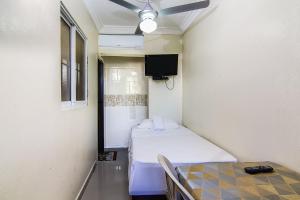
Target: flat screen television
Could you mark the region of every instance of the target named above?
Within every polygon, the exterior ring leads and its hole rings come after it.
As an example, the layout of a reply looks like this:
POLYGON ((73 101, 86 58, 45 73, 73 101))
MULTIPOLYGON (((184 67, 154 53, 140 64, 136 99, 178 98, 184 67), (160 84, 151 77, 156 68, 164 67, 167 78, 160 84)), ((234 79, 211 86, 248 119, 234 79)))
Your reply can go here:
POLYGON ((165 55, 146 55, 145 58, 145 75, 147 76, 158 77, 173 76, 177 75, 178 65, 178 54, 169 54, 165 55))

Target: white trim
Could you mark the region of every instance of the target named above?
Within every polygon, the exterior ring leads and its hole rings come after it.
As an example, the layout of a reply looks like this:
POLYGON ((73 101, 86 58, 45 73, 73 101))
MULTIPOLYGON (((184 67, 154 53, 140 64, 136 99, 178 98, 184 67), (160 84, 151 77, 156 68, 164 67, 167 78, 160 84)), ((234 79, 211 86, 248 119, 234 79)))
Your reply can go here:
POLYGON ((72 106, 81 107, 83 106, 77 106, 80 105, 87 105, 88 100, 87 96, 88 90, 88 72, 87 67, 88 69, 87 43, 87 39, 83 38, 81 34, 77 30, 75 27, 75 32, 73 33, 72 31, 72 34, 74 34, 72 39, 71 39, 74 44, 74 49, 72 47, 72 51, 71 58, 73 62, 72 69, 71 83, 72 89, 71 98, 72 96, 72 106), (81 36, 84 42, 84 50, 85 54, 84 61, 85 65, 83 70, 85 71, 85 90, 85 100, 83 101, 77 101, 76 93, 77 89, 77 73, 76 68, 77 70, 76 61, 76 35, 77 33, 81 36))
POLYGON ((95 166, 96 168, 97 160, 95 160, 94 163, 93 163, 91 168, 90 168, 89 172, 84 181, 75 199, 76 200, 81 200, 79 199, 82 194, 84 191, 85 187, 87 184, 89 180, 89 177, 90 179, 94 168, 95 166))
POLYGON ((61 109, 64 110, 69 110, 86 107, 88 104, 88 45, 88 39, 67 10, 61 1, 61 16, 66 23, 70 26, 70 51, 71 79, 71 101, 65 102, 61 102, 61 109), (77 101, 76 96, 77 75, 76 66, 76 36, 77 32, 83 40, 84 42, 84 51, 85 55, 84 60, 85 65, 83 70, 85 70, 85 100, 83 101, 77 101))
POLYGON ((76 104, 76 75, 77 77, 76 70, 76 27, 74 26, 72 26, 71 31, 71 98, 72 106, 75 102, 76 104))
POLYGON ((61 17, 64 21, 70 28, 71 30, 72 25, 69 21, 65 16, 66 15, 62 15, 61 13, 61 17))
POLYGON ((204 11, 202 10, 195 10, 197 11, 192 11, 187 15, 186 16, 184 20, 180 25, 181 30, 184 32, 188 29, 200 13, 204 11))
MULTIPOLYGON (((111 25, 106 25, 98 21, 101 21, 96 14, 92 14, 94 13, 94 8, 91 8, 90 11, 92 16, 94 15, 96 16, 92 17, 95 23, 100 34, 134 34, 136 30, 137 26, 131 26, 111 25)), ((203 11, 200 10, 198 11, 194 11, 189 14, 186 15, 185 19, 180 25, 179 23, 179 27, 173 26, 169 27, 165 27, 159 26, 157 30, 151 34, 163 34, 180 35, 184 33, 189 27, 193 22, 198 15, 203 11)))
POLYGON ((72 102, 70 101, 63 101, 65 102, 61 102, 61 110, 63 111, 70 110, 71 107, 72 109, 72 102))
POLYGON ((92 19, 93 19, 94 22, 98 31, 99 34, 101 29, 104 25, 104 24, 101 19, 100 19, 96 13, 98 12, 95 9, 95 5, 94 7, 91 3, 90 5, 90 1, 84 1, 85 5, 86 3, 86 7, 87 7, 92 19))
POLYGON ((77 31, 81 33, 80 34, 85 38, 83 39, 87 39, 86 35, 84 33, 80 27, 76 22, 65 6, 62 1, 60 1, 60 5, 61 15, 62 16, 70 23, 71 23, 71 25, 76 27, 77 31))
MULTIPOLYGON (((170 26, 164 27, 158 26, 158 30, 151 34, 163 34, 180 35, 185 33, 189 28, 193 26, 195 22, 197 22, 200 17, 205 15, 212 10, 216 8, 216 6, 219 2, 219 0, 215 0, 213 1, 211 0, 211 4, 208 8, 192 11, 186 14, 183 21, 177 26, 179 27, 168 27, 170 26)), ((96 6, 91 5, 90 1, 85 1, 86 4, 88 8, 90 14, 98 30, 99 34, 134 34, 136 29, 136 26, 130 26, 114 25, 104 24, 99 15, 97 15, 97 11, 95 7, 96 6)), ((158 16, 161 17, 163 16, 158 16)))
POLYGON ((78 109, 87 107, 87 105, 88 105, 86 101, 78 101, 74 103, 73 103, 69 101, 70 102, 62 102, 61 105, 61 109, 62 111, 66 111, 78 109))
POLYGON ((84 41, 85 55, 84 60, 85 58, 84 64, 85 62, 85 68, 84 66, 85 74, 85 100, 84 102, 87 107, 88 103, 88 77, 89 79, 88 72, 88 43, 87 39, 85 40, 84 41))
POLYGON ((195 17, 192 22, 187 28, 184 32, 184 33, 186 32, 197 24, 203 19, 209 15, 217 9, 219 5, 222 0, 213 0, 215 1, 211 1, 211 3, 209 7, 203 10, 196 16, 195 17))
MULTIPOLYGON (((130 34, 130 35, 135 33, 137 26, 121 26, 109 25, 105 25, 101 28, 100 33, 101 34, 119 34, 117 35, 126 34, 130 34)), ((180 31, 180 28, 173 26, 175 27, 162 27, 160 26, 157 30, 152 33, 153 34, 167 34, 180 35, 183 33, 181 29, 180 31)))

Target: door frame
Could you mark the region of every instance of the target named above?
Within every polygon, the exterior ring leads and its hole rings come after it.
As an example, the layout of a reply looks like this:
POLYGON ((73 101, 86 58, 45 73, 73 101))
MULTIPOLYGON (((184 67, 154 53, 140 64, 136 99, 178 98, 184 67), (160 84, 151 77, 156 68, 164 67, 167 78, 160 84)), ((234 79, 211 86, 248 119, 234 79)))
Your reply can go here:
POLYGON ((104 133, 104 64, 103 60, 99 59, 98 60, 98 154, 104 153, 104 140, 105 142, 104 133))

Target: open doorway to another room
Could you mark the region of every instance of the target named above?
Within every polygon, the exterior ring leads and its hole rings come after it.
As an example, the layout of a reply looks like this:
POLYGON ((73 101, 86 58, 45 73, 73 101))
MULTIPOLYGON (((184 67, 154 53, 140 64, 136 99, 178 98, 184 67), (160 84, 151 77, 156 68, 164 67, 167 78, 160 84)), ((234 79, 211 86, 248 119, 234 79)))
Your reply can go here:
POLYGON ((109 56, 103 57, 104 65, 104 141, 104 146, 106 150, 112 150, 107 152, 109 159, 114 160, 117 152, 113 150, 123 148, 128 148, 128 144, 130 136, 131 130, 134 127, 144 119, 148 118, 148 79, 145 75, 145 64, 144 57, 121 57, 109 56))

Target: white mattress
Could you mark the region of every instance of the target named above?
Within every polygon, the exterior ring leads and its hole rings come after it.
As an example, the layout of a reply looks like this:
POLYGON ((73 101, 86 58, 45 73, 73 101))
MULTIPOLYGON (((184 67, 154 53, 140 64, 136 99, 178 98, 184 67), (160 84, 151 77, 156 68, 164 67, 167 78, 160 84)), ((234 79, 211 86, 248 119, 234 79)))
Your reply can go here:
POLYGON ((236 162, 237 160, 235 157, 203 138, 197 135, 188 129, 181 127, 177 129, 168 130, 157 132, 147 129, 143 129, 135 128, 132 130, 131 139, 129 146, 129 195, 155 195, 164 194, 166 190, 165 180, 163 170, 159 165, 157 159, 157 154, 162 154, 168 158, 172 162, 174 166, 179 166, 191 164, 210 162, 236 162))

